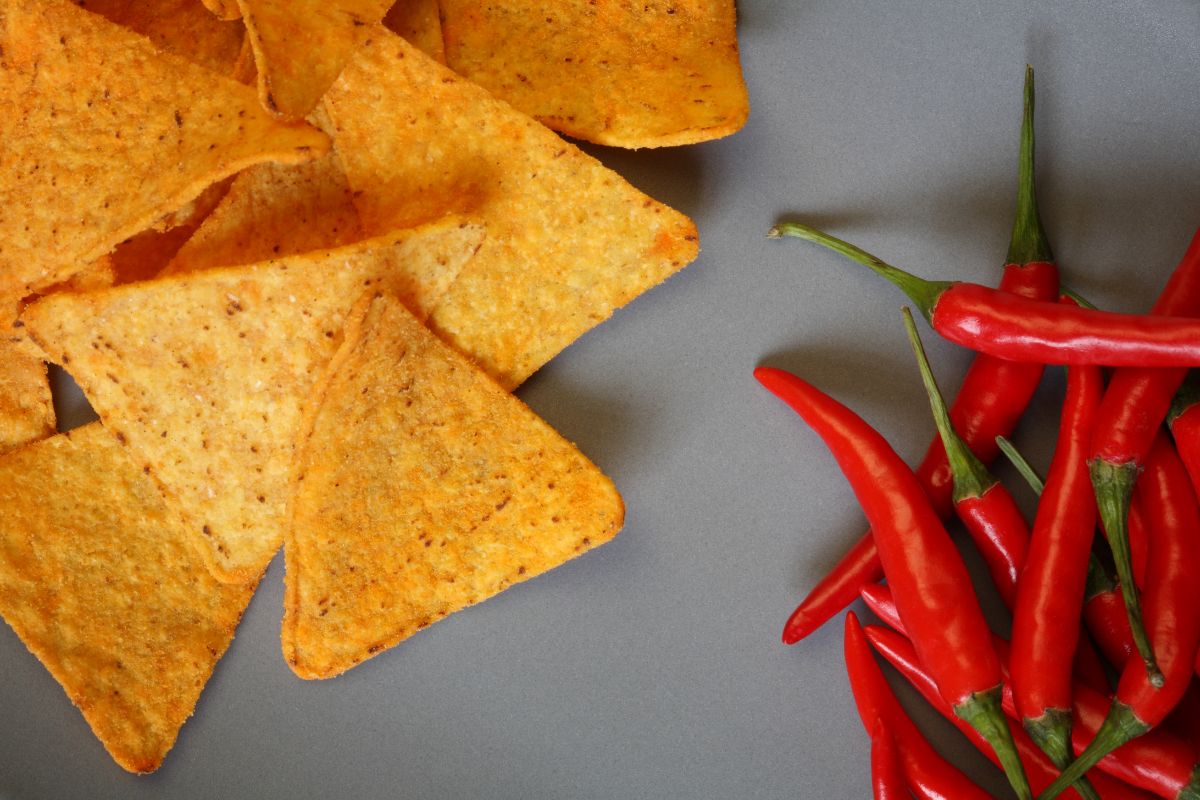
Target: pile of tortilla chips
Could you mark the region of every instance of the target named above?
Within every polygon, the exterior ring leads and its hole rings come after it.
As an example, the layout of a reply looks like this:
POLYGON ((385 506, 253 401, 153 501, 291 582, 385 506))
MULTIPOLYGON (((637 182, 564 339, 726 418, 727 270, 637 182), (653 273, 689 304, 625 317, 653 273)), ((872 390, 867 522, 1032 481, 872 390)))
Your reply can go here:
POLYGON ((487 4, 432 0, 0 0, 0 457, 0 614, 59 681, 117 763, 134 773, 154 771, 173 744, 273 556, 285 548, 286 586, 282 650, 290 669, 305 679, 335 676, 430 624, 613 538, 622 525, 623 505, 610 479, 509 392, 575 339, 694 259, 699 245, 692 221, 643 194, 554 132, 632 148, 687 143, 732 133, 748 113, 737 57, 732 0, 676 0, 672 3, 568 0, 553 7, 516 0, 487 4), (101 421, 57 436, 46 363, 58 364, 78 382, 101 421))

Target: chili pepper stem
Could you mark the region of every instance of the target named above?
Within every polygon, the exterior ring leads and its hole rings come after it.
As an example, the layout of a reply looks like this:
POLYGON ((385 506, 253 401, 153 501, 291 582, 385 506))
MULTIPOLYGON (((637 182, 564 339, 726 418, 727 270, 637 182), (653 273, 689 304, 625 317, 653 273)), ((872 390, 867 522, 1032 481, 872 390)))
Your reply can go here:
POLYGON ((1019 155, 1019 176, 1016 213, 1007 259, 1008 263, 1021 264, 1042 261, 1048 262, 1053 261, 1053 255, 1039 217, 1035 188, 1035 157, 1034 112, 1035 107, 1034 74, 1032 66, 1026 65, 1024 88, 1024 106, 1019 155))
POLYGON ((996 483, 985 466, 971 451, 955 431, 948 410, 933 373, 910 310, 906 306, 902 311, 906 329, 929 401, 936 427, 944 447, 953 477, 953 494, 956 504, 964 499, 980 497, 996 483))
POLYGON ((1200 766, 1197 766, 1193 771, 1190 779, 1187 785, 1178 794, 1176 800, 1200 800, 1200 766))
MULTIPOLYGON (((1047 709, 1045 714, 1038 718, 1026 718, 1023 722, 1023 726, 1035 743, 1049 758, 1058 769, 1065 770, 1074 759, 1071 741, 1072 716, 1070 711, 1062 709, 1047 709)), ((1081 777, 1073 786, 1077 793, 1086 800, 1100 800, 1099 795, 1085 777, 1081 777)))
POLYGON ((1028 461, 1016 448, 1011 441, 1002 436, 997 436, 995 440, 998 447, 1034 492, 1040 496, 1044 489, 1045 482, 1028 461))
POLYGON ((1119 701, 1114 700, 1107 716, 1091 742, 1069 767, 1039 796, 1038 800, 1052 800, 1075 782, 1113 750, 1146 733, 1151 728, 1136 717, 1129 706, 1119 701))
POLYGON ((953 284, 949 282, 929 281, 893 266, 849 243, 804 224, 792 222, 776 224, 768 233, 768 238, 794 237, 815 243, 840 254, 870 269, 902 290, 912 301, 927 320, 931 320, 932 310, 939 296, 953 284))
POLYGON ((1100 459, 1092 459, 1089 467, 1103 529, 1111 548, 1128 616, 1134 644, 1145 664, 1150 683, 1156 687, 1162 687, 1164 680, 1145 629, 1139 596, 1133 574, 1131 553, 1128 532, 1128 516, 1131 495, 1140 467, 1134 463, 1116 464, 1100 459))
POLYGON ((1033 795, 1001 704, 1001 687, 977 693, 954 707, 955 714, 975 728, 993 749, 1013 789, 1021 800, 1032 800, 1033 795))

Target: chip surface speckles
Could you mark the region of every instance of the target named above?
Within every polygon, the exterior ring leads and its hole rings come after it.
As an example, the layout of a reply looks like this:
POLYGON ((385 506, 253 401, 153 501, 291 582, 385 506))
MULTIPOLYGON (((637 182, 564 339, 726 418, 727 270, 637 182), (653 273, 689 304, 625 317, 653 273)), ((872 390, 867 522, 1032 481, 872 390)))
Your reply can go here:
POLYGON ((384 26, 407 40, 439 63, 445 63, 445 50, 439 12, 439 0, 397 0, 383 19, 384 26))
POLYGON ((548 570, 616 535, 623 521, 623 504, 610 480, 540 418, 425 329, 400 303, 386 295, 365 295, 351 315, 342 345, 315 393, 298 450, 295 492, 286 544, 286 595, 282 645, 286 660, 301 678, 325 678, 339 674, 447 615, 548 570))
POLYGON ((729 135, 742 127, 750 110, 737 47, 735 0, 561 0, 552 4, 530 0, 482 3, 477 0, 440 0, 447 62, 451 68, 554 129, 591 142, 633 148, 688 144, 729 135))
POLYGON ((0 277, 34 289, 60 281, 194 198, 212 183, 247 166, 265 161, 302 162, 327 151, 328 138, 308 125, 283 125, 261 109, 251 89, 156 47, 150 40, 63 0, 0 0, 0 59, 0 259, 0 277))
POLYGON ((257 67, 259 96, 264 107, 287 118, 300 119, 312 111, 371 26, 380 22, 393 0, 238 0, 253 50, 257 67))
POLYGON ((684 216, 647 196, 554 133, 435 62, 397 36, 378 26, 326 95, 325 106, 332 122, 334 141, 366 230, 372 232, 427 219, 450 210, 476 215, 488 225, 488 240, 431 314, 430 326, 508 388, 513 388, 586 331, 608 318, 614 310, 692 261, 698 248, 695 225, 684 216))
POLYGON ((0 456, 0 614, 57 680, 116 762, 131 772, 151 772, 159 766, 189 716, 217 661, 228 647, 255 585, 222 585, 210 576, 176 517, 167 510, 156 487, 107 430, 96 423, 0 456))
POLYGON ((281 544, 289 471, 301 407, 321 369, 335 351, 346 314, 366 285, 386 286, 419 310, 426 312, 478 247, 484 231, 477 225, 451 219, 344 247, 248 266, 209 270, 80 295, 54 295, 29 306, 22 317, 31 336, 76 379, 102 420, 164 489, 168 503, 183 516, 215 575, 230 582, 255 579, 281 544))

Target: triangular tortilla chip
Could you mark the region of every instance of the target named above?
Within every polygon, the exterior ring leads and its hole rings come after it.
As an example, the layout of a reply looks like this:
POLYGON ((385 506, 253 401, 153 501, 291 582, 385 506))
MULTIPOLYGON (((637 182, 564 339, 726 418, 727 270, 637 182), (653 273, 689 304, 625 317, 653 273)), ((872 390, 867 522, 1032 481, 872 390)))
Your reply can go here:
POLYGON ((646 0, 638 3, 561 0, 549 5, 538 0, 507 0, 502 3, 482 3, 477 0, 440 0, 447 62, 454 70, 552 128, 587 141, 632 148, 687 144, 726 136, 742 128, 748 115, 747 93, 740 66, 736 35, 734 0, 646 0))
MULTIPOLYGON (((164 274, 178 274, 206 268, 250 263, 320 249, 341 246, 363 239, 363 231, 346 178, 336 154, 332 152, 301 165, 258 164, 240 174, 219 206, 174 257, 164 274)), ((310 118, 323 130, 330 127, 319 108, 310 118)))
POLYGON ((489 235, 480 253, 431 315, 430 327, 471 357, 506 387, 514 387, 586 331, 608 318, 614 310, 687 264, 697 255, 697 230, 690 220, 633 188, 620 177, 534 121, 428 58, 402 39, 378 26, 327 94, 325 104, 334 126, 335 146, 368 233, 427 218, 448 209, 469 210, 487 223, 489 235))
POLYGON ((287 118, 300 119, 313 110, 371 26, 380 22, 393 0, 238 0, 253 50, 257 67, 259 96, 264 107, 287 118))
POLYGON ((282 643, 286 661, 303 678, 329 678, 392 646, 435 621, 552 568, 616 535, 623 521, 623 502, 609 479, 535 414, 434 336, 391 297, 367 295, 350 318, 341 347, 307 411, 308 429, 300 443, 291 523, 286 542, 286 593, 282 643))
POLYGON ((247 166, 265 161, 303 162, 328 150, 328 138, 308 125, 281 125, 262 110, 250 89, 180 57, 160 51, 150 40, 63 0, 0 0, 4 25, 0 32, 0 226, 0 277, 27 289, 56 283, 198 195, 205 187, 247 166))
POLYGON ((301 407, 320 370, 335 351, 344 318, 364 286, 388 286, 419 310, 426 310, 480 245, 481 228, 458 220, 447 220, 412 231, 403 231, 343 248, 242 267, 210 270, 81 295, 54 295, 27 308, 23 318, 32 337, 76 379, 102 420, 163 487, 169 503, 185 518, 218 578, 235 582, 257 578, 282 541, 288 477, 301 407))
POLYGON ((255 585, 221 585, 209 575, 184 529, 164 505, 155 485, 101 426, 94 424, 39 442, 0 459, 0 614, 57 680, 116 762, 131 772, 151 772, 159 766, 190 714, 217 661, 227 649, 255 585))
POLYGON ((384 26, 405 39, 432 58, 442 64, 446 63, 444 42, 439 13, 439 0, 397 0, 383 19, 384 26))
POLYGON ((221 74, 231 75, 241 50, 244 38, 244 26, 236 22, 224 22, 216 18, 196 0, 72 0, 76 4, 117 24, 142 34, 164 50, 184 57, 221 74))

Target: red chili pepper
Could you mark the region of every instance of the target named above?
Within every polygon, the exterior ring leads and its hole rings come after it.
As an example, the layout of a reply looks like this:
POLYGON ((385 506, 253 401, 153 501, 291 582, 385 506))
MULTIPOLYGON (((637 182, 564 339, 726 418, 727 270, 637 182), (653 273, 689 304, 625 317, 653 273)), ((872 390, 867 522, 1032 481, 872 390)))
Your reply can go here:
MULTIPOLYGON (((995 440, 1012 432, 1037 388, 1044 366, 1001 359, 981 354, 974 357, 949 412, 954 429, 983 463, 991 463, 999 453, 995 440)), ((1034 91, 1033 70, 1027 67, 1024 90, 1024 109, 1021 131, 1016 215, 999 290, 1035 300, 1055 300, 1059 294, 1059 273, 1038 214, 1035 180, 1034 91)), ((884 574, 869 530, 801 602, 784 626, 783 641, 790 645, 812 633, 855 599, 863 586, 878 581, 884 574)), ((952 511, 952 475, 941 438, 935 435, 915 474, 941 517, 946 520, 952 511)))
MULTIPOLYGON (((901 634, 878 626, 866 626, 865 633, 872 646, 905 677, 930 705, 962 731, 981 752, 989 756, 989 749, 977 732, 955 717, 952 710, 941 698, 935 682, 918 659, 910 641, 901 634)), ((1014 729, 1014 737, 1033 789, 1039 791, 1050 785, 1059 772, 1029 736, 1021 729, 1014 729)), ((1091 778, 1096 790, 1105 800, 1149 798, 1149 794, 1108 775, 1098 775, 1091 778)), ((1068 790, 1067 797, 1078 797, 1074 787, 1068 790)))
POLYGON ((879 722, 871 735, 871 754, 873 800, 910 800, 911 796, 906 783, 898 749, 891 733, 879 722))
POLYGON ((1115 580, 1093 559, 1089 567, 1088 583, 1082 612, 1086 626, 1109 663, 1119 668, 1123 667, 1130 655, 1135 651, 1121 591, 1115 580))
POLYGON ((1186 379, 1173 401, 1167 420, 1172 435, 1176 444, 1177 451, 1184 463, 1196 493, 1200 496, 1200 373, 1194 371, 1186 379))
POLYGON ((782 370, 760 367, 754 374, 763 385, 797 412, 823 439, 849 481, 871 525, 885 573, 896 596, 901 617, 925 663, 935 675, 947 701, 991 742, 1020 798, 1032 797, 1014 748, 1010 728, 1000 709, 1001 672, 980 606, 962 559, 911 470, 878 433, 850 410, 797 377, 782 370))
MULTIPOLYGON (((1111 545, 1135 644, 1154 683, 1162 681, 1144 628, 1134 571, 1132 566, 1128 526, 1129 504, 1134 484, 1175 396, 1187 373, 1185 368, 1154 368, 1150 366, 1132 366, 1114 371, 1102 403, 1089 454, 1089 464, 1104 531, 1111 545)), ((1150 312, 1155 316, 1188 317, 1200 316, 1200 231, 1196 232, 1185 254, 1150 312)))
POLYGON ((1166 435, 1159 435, 1146 459, 1146 472, 1136 486, 1149 520, 1152 537, 1149 555, 1145 601, 1147 630, 1164 679, 1161 686, 1154 686, 1140 663, 1130 659, 1122 672, 1116 696, 1103 725, 1085 751, 1048 790, 1043 800, 1049 800, 1106 754, 1159 724, 1179 701, 1190 683, 1200 644, 1200 587, 1193 576, 1193 566, 1200 561, 1200 509, 1185 468, 1166 435))
MULTIPOLYGON (((1159 728, 1128 743, 1109 754, 1097 764, 1104 772, 1131 785, 1145 789, 1169 800, 1200 800, 1200 767, 1186 742, 1159 728)), ((1076 684, 1073 690, 1073 744, 1077 753, 1082 753, 1095 736, 1106 717, 1110 702, 1107 693, 1097 691, 1082 684, 1076 684)), ((874 585, 862 594, 869 608, 888 624, 899 621, 890 591, 884 586, 874 585)), ((1006 682, 1003 697, 1003 706, 1006 713, 1015 718, 1017 712, 1010 688, 1006 682)), ((1007 643, 995 636, 995 645, 1004 667, 1007 643)), ((888 657, 886 649, 877 647, 881 653, 888 657)), ((904 635, 903 628, 895 628, 899 634, 904 635)))
POLYGON ((1055 451, 1036 515, 1029 552, 1019 586, 1012 632, 1012 686, 1023 726, 1061 770, 1074 759, 1070 743, 1072 664, 1079 637, 1079 627, 1096 516, 1085 458, 1103 390, 1103 378, 1098 367, 1074 367, 1068 370, 1067 389, 1055 451))
POLYGON ((953 498, 956 512, 984 558, 994 583, 1007 606, 1013 609, 1017 594, 1017 580, 1025 563, 1030 534, 1027 523, 1009 491, 994 477, 954 431, 943 399, 909 310, 904 308, 904 321, 930 403, 935 423, 950 465, 954 483, 953 498))
POLYGON ((860 717, 867 731, 874 732, 880 725, 891 734, 897 746, 908 785, 917 796, 939 800, 966 798, 988 800, 989 795, 941 757, 928 743, 900 705, 885 678, 864 636, 862 628, 854 614, 850 613, 846 616, 844 648, 848 676, 860 717))
POLYGON ((797 223, 779 223, 768 234, 769 238, 796 237, 819 244, 867 267, 902 289, 940 335, 955 344, 1005 359, 1049 364, 1076 365, 1175 367, 1200 366, 1200 319, 1126 314, 1029 300, 974 283, 925 280, 888 264, 857 247, 811 227, 797 223))
POLYGON ((1194 677, 1180 702, 1163 723, 1165 727, 1178 737, 1192 745, 1193 751, 1200 757, 1200 684, 1194 677))

